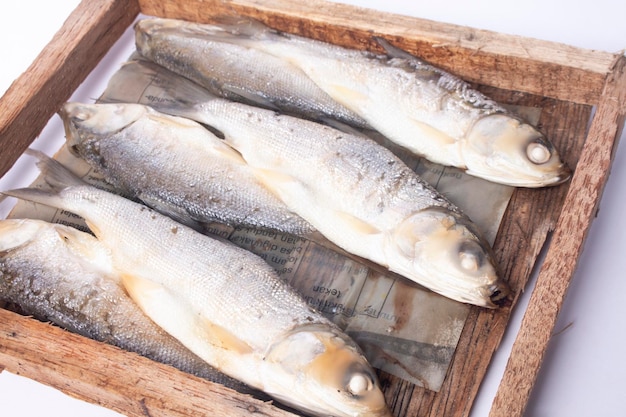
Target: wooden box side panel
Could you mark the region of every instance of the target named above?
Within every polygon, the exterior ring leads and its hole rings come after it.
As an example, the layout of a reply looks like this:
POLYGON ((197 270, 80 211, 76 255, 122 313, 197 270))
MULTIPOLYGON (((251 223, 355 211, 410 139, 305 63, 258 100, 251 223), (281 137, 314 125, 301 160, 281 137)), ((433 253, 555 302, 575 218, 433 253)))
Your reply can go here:
POLYGON ((607 74, 619 55, 577 48, 561 44, 437 22, 319 0, 293 2, 288 0, 240 0, 214 1, 192 0, 183 2, 176 0, 139 0, 142 13, 156 16, 178 18, 200 22, 209 22, 217 16, 238 14, 259 19, 273 28, 349 47, 382 51, 373 36, 382 36, 393 44, 469 81, 509 90, 525 92, 572 102, 591 104, 597 103, 607 74))
POLYGON ((70 96, 127 28, 139 13, 139 9, 135 1, 121 0, 105 0, 101 1, 83 1, 79 5, 25 73, 14 82, 0 100, 0 145, 2 149, 0 160, 0 176, 4 175, 22 153, 41 131, 51 117, 70 96))
MULTIPOLYGON (((496 35, 492 33, 439 24, 318 1, 293 4, 287 1, 165 1, 140 0, 140 9, 134 1, 111 0, 103 1, 85 0, 70 17, 66 24, 25 75, 18 80, 0 102, 0 142, 3 147, 0 174, 4 173, 38 133, 53 113, 91 70, 139 12, 201 21, 213 15, 235 12, 259 18, 277 28, 349 46, 374 49, 378 47, 371 40, 372 34, 380 34, 409 51, 427 51, 425 57, 444 66, 453 54, 455 72, 472 80, 498 87, 530 92, 576 102, 596 104, 601 98, 607 74, 612 70, 615 55, 565 48, 567 59, 558 54, 555 61, 545 51, 557 51, 556 45, 496 35), (532 52, 526 55, 514 45, 519 41, 532 52), (474 33, 472 40, 463 38, 461 33, 474 33), (502 73, 517 75, 508 80, 502 73), (544 76, 554 70, 553 77, 544 76)), ((49 384, 90 401, 100 401, 106 406, 130 415, 240 415, 248 415, 253 412, 263 415, 292 415, 274 407, 256 403, 251 407, 247 397, 241 398, 239 393, 222 392, 222 387, 200 381, 142 358, 72 335, 63 341, 57 329, 0 310, 1 335, 0 362, 9 369, 49 384), (49 333, 53 334, 38 349, 49 349, 56 355, 74 346, 82 346, 87 356, 78 362, 68 354, 60 364, 37 359, 37 350, 29 353, 26 344, 49 333), (95 377, 77 364, 93 363, 101 370, 114 371, 117 363, 131 363, 130 371, 117 373, 115 381, 95 377), (140 385, 127 401, 123 397, 131 390, 138 375, 148 375, 151 383, 140 385), (28 335, 28 339, 15 338, 19 334, 28 335)), ((456 362, 446 383, 452 397, 440 396, 424 391, 417 393, 398 384, 388 395, 402 415, 466 415, 491 355, 485 352, 486 360, 456 362), (475 379, 467 379, 462 390, 454 385, 458 380, 455 375, 473 373, 475 379)), ((472 320, 477 330, 467 327, 463 336, 468 352, 489 337, 490 351, 495 349, 508 319, 508 312, 490 313, 475 310, 472 320)), ((606 158, 598 162, 587 158, 584 162, 585 169, 597 170, 593 178, 576 176, 572 186, 583 193, 589 185, 603 184, 606 179, 606 158)), ((611 146, 613 137, 606 128, 593 131, 600 148, 611 146)), ((593 213, 584 210, 577 213, 586 232, 593 213)), ((525 407, 526 400, 520 398, 518 407, 525 407)), ((544 224, 555 227, 551 219, 544 224)), ((541 276, 554 277, 551 271, 541 276)), ((537 247, 530 245, 529 254, 537 247)), ((523 266, 520 277, 527 273, 523 266)), ((591 197, 599 199, 599 192, 591 197)))
POLYGON ((541 365, 561 307, 574 272, 592 221, 597 211, 626 115, 626 57, 621 57, 607 82, 591 126, 556 228, 551 245, 539 274, 536 286, 531 296, 528 308, 525 314, 491 410, 490 417, 511 417, 522 416, 541 365))
POLYGON ((256 416, 295 417, 294 415, 249 396, 187 374, 169 366, 157 363, 138 355, 70 333, 59 328, 4 310, 0 308, 0 362, 7 370, 54 387, 74 397, 104 406, 130 417, 160 416, 177 417, 204 417, 208 415, 218 417, 241 417, 256 416))

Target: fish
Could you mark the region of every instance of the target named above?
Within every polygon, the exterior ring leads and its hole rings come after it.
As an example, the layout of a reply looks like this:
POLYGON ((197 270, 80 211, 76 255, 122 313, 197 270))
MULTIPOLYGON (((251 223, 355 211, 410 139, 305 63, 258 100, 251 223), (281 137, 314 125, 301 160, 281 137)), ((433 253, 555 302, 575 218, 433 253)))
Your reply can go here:
POLYGON ((475 89, 462 79, 400 49, 381 38, 376 38, 386 53, 377 53, 351 49, 274 30, 253 19, 233 16, 220 24, 200 24, 179 20, 154 18, 139 21, 135 26, 137 51, 144 56, 174 71, 182 67, 189 70, 180 74, 189 76, 190 68, 201 73, 205 56, 217 49, 227 50, 234 47, 256 51, 254 60, 245 60, 245 56, 239 56, 236 64, 254 79, 265 71, 265 60, 280 59, 301 70, 303 74, 336 101, 363 118, 368 125, 396 144, 433 162, 462 169, 468 174, 494 182, 517 187, 535 188, 561 184, 571 178, 571 171, 549 139, 536 128, 475 89), (193 62, 186 59, 189 55, 196 58, 193 62))
POLYGON ((297 67, 281 59, 271 57, 253 48, 215 41, 194 27, 180 26, 176 20, 142 20, 136 23, 136 42, 141 55, 201 85, 214 94, 229 99, 301 116, 314 120, 338 121, 353 126, 368 127, 367 122, 332 98, 312 81, 297 67), (255 66, 250 68, 245 67, 252 62, 256 62, 255 66), (157 23, 159 28, 153 28, 151 23, 157 23))
POLYGON ((72 153, 85 161, 121 194, 141 201, 145 204, 183 223, 201 230, 204 225, 216 222, 226 225, 269 229, 300 236, 312 235, 314 227, 294 213, 277 197, 259 182, 239 154, 199 123, 183 118, 164 114, 144 105, 129 103, 105 103, 91 104, 70 102, 64 104, 58 112, 63 122, 67 147, 72 153))
MULTIPOLYGON (((149 70, 137 63, 147 77, 159 81, 161 99, 153 101, 150 106, 163 113, 176 115, 194 120, 218 132, 223 141, 239 153, 262 184, 282 200, 287 207, 311 224, 322 236, 346 252, 370 261, 440 294, 458 301, 491 308, 507 303, 511 291, 507 284, 499 277, 493 252, 478 228, 461 210, 428 184, 390 151, 373 140, 322 124, 214 96, 195 84, 200 93, 186 94, 193 84, 179 90, 180 77, 169 71, 149 70)), ((115 94, 107 98, 115 101, 115 94)))
POLYGON ((53 323, 70 331, 95 340, 113 345, 175 367, 183 371, 249 394, 257 392, 238 381, 228 377, 207 364, 149 319, 130 298, 122 286, 121 276, 113 266, 109 251, 92 235, 64 225, 33 219, 0 219, 0 300, 18 305, 22 312, 53 323))
POLYGON ((31 150, 29 154, 38 157, 38 166, 50 189, 28 188, 5 191, 7 195, 63 209, 83 217, 89 228, 110 253, 113 265, 121 274, 124 287, 134 301, 152 320, 201 358, 222 372, 296 409, 315 416, 391 416, 375 373, 354 341, 330 321, 314 310, 259 257, 227 242, 204 235, 141 204, 84 183, 59 163, 43 154, 31 150))

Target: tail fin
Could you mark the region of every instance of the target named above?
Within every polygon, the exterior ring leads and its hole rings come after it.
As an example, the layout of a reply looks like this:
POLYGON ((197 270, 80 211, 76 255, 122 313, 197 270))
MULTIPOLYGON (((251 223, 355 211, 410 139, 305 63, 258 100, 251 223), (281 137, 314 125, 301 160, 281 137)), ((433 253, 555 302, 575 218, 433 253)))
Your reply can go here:
POLYGON ((23 188, 0 192, 2 195, 9 196, 29 201, 59 208, 65 208, 64 200, 59 195, 60 191, 69 187, 76 186, 83 186, 88 185, 83 181, 77 177, 59 162, 49 157, 40 151, 32 149, 27 149, 24 153, 38 159, 37 166, 40 170, 46 183, 50 186, 50 189, 38 188, 23 188))
POLYGON ((59 162, 53 159, 42 152, 31 148, 29 148, 24 153, 37 159, 36 165, 43 175, 44 179, 53 189, 58 190, 72 186, 77 186, 88 185, 84 181, 79 178, 59 162))
POLYGON ((151 107, 163 113, 194 119, 197 112, 197 106, 217 98, 216 96, 201 86, 159 65, 144 59, 138 59, 125 62, 109 81, 107 88, 98 101, 102 103, 137 102, 151 107), (129 97, 129 92, 134 95, 137 87, 129 88, 129 86, 143 86, 142 95, 129 97))

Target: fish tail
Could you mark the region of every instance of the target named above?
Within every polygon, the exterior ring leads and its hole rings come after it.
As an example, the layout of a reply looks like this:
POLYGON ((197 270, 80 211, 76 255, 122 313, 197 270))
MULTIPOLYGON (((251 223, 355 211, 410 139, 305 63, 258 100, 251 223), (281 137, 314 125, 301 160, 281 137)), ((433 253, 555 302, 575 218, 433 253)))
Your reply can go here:
POLYGON ((36 165, 42 174, 47 184, 57 191, 71 186, 83 186, 87 184, 79 178, 59 162, 53 159, 42 152, 31 148, 29 148, 24 153, 37 159, 36 165))
POLYGON ((0 220, 0 255, 4 252, 10 251, 20 247, 33 239, 41 229, 43 223, 36 220, 14 219, 6 219, 4 220, 0 220))
POLYGON ((22 188, 5 191, 2 191, 2 194, 7 196, 16 198, 57 208, 64 208, 64 201, 56 191, 34 188, 22 188))
POLYGON ((2 195, 16 198, 59 208, 66 208, 66 200, 60 194, 61 191, 69 187, 76 186, 85 186, 87 184, 77 177, 60 163, 41 152, 33 149, 27 149, 24 153, 38 159, 37 166, 42 173, 44 179, 51 188, 35 188, 31 187, 15 189, 1 192, 2 195))
POLYGON ((139 102, 163 113, 194 119, 198 117, 199 108, 202 104, 219 98, 208 90, 192 81, 177 74, 156 63, 141 58, 125 62, 111 79, 105 92, 97 101, 101 103, 115 103, 128 101, 126 97, 120 96, 125 90, 123 86, 131 84, 149 85, 157 88, 158 97, 148 96, 141 97, 139 102))

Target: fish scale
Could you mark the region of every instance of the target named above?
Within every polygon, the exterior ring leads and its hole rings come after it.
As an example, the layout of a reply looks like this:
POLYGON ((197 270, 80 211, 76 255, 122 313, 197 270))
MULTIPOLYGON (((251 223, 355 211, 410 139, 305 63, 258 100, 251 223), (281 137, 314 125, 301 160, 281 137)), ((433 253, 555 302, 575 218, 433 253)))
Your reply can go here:
POLYGON ((149 29, 138 33, 137 43, 142 46, 141 51, 142 55, 200 84, 213 93, 229 99, 238 100, 285 112, 300 114, 312 119, 326 118, 339 120, 355 126, 366 127, 367 123, 357 115, 339 104, 301 73, 300 69, 283 60, 273 59, 253 48, 231 44, 225 45, 220 42, 214 42, 210 37, 213 33, 200 30, 182 30, 177 24, 170 28, 166 26, 153 37, 149 29), (255 62, 254 67, 246 66, 246 62, 255 62))
POLYGON ((3 194, 64 209, 83 217, 100 242, 110 251, 113 266, 120 274, 122 283, 132 298, 151 319, 197 355, 222 372, 270 395, 287 404, 313 415, 345 417, 354 416, 391 417, 373 370, 355 343, 335 325, 315 311, 260 258, 229 243, 203 235, 145 206, 85 184, 58 163, 35 151, 28 152, 40 158, 39 167, 52 190, 30 188, 7 191, 3 194))
MULTIPOLYGON (((559 184, 570 178, 571 172, 561 159, 553 144, 537 129, 471 87, 464 81, 393 46, 382 38, 377 41, 386 49, 386 54, 375 54, 276 31, 251 18, 229 18, 220 24, 206 25, 168 19, 144 19, 135 26, 137 50, 146 58, 184 76, 189 75, 180 69, 181 60, 201 73, 212 64, 210 56, 220 50, 243 49, 250 53, 241 55, 229 71, 240 75, 237 80, 241 88, 250 88, 247 79, 273 75, 267 73, 266 62, 282 63, 299 71, 288 71, 294 85, 306 81, 313 84, 333 100, 365 121, 367 125, 398 145, 433 162, 462 169, 469 174, 494 182, 521 187, 540 187, 559 184), (185 57, 181 57, 180 50, 185 50, 185 57), (192 38, 195 46, 189 46, 192 38)), ((219 73, 190 78, 205 86, 221 81, 219 73)), ((299 90, 286 88, 283 97, 301 96, 315 105, 317 97, 301 95, 299 90)), ((262 96, 268 86, 255 85, 254 89, 262 96)))
POLYGON ((252 391, 241 383, 225 376, 200 359, 157 326, 136 306, 123 289, 118 272, 113 268, 108 250, 91 235, 66 226, 28 219, 0 220, 0 299, 17 304, 24 312, 52 322, 73 332, 135 352, 161 362, 172 365, 182 370, 244 392, 252 391))
MULTIPOLYGON (((292 211, 308 222, 327 239, 347 252, 374 262, 449 298, 486 307, 495 307, 506 302, 511 291, 499 277, 491 249, 474 223, 455 206, 422 179, 390 151, 370 139, 307 120, 216 97, 192 82, 156 65, 135 61, 123 65, 114 83, 127 78, 138 80, 145 78, 158 85, 160 100, 150 101, 150 106, 161 112, 195 120, 215 131, 242 156, 254 176, 292 211)), ((105 94, 111 102, 120 102, 119 89, 112 89, 105 94)))
POLYGON ((139 199, 154 208, 190 225, 217 222, 233 226, 244 226, 272 229, 291 234, 304 235, 313 231, 312 226, 291 211, 256 180, 238 154, 202 126, 192 121, 155 112, 151 108, 135 104, 93 105, 77 103, 66 103, 59 112, 64 123, 68 148, 83 159, 122 193, 139 199))

